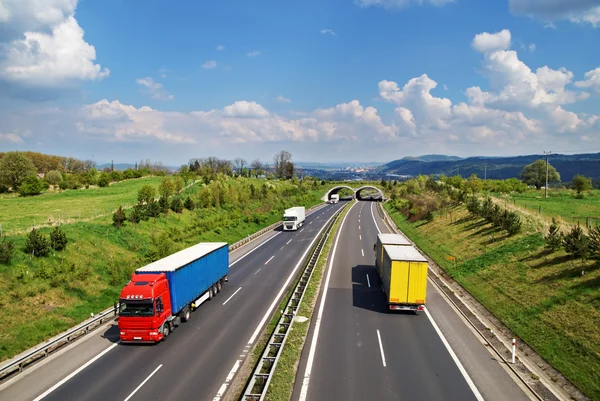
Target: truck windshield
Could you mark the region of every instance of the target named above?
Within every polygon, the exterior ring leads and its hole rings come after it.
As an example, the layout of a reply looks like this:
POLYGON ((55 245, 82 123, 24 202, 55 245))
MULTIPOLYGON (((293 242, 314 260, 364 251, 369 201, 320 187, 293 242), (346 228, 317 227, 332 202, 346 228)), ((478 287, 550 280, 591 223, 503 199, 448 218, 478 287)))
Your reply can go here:
POLYGON ((297 217, 295 216, 284 216, 283 220, 286 221, 296 221, 297 219, 297 217))
POLYGON ((120 305, 119 312, 119 316, 154 316, 154 309, 152 301, 141 301, 121 300, 120 305))

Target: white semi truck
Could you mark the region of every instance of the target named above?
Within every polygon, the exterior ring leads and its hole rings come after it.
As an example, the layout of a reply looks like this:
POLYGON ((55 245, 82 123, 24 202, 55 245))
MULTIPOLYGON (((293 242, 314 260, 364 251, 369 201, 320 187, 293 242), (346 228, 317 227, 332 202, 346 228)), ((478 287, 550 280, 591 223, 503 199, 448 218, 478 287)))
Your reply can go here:
POLYGON ((305 217, 305 207, 293 207, 284 211, 283 222, 283 227, 284 231, 297 230, 304 225, 305 217))
POLYGON ((334 204, 338 203, 339 201, 339 194, 332 194, 330 198, 329 203, 334 204))

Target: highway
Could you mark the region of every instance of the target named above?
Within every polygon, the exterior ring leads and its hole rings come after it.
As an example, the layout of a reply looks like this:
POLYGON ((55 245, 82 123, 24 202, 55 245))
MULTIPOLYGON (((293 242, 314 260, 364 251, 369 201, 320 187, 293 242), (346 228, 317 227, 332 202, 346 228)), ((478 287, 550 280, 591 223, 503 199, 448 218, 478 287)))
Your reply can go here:
POLYGON ((429 282, 427 310, 416 315, 388 311, 374 262, 373 246, 378 232, 390 232, 377 213, 377 204, 373 202, 356 202, 344 220, 332 251, 319 300, 316 307, 296 378, 292 400, 296 401, 434 400, 497 400, 524 401, 529 399, 460 319, 429 282))
POLYGON ((31 372, 0 392, 0 400, 87 400, 91 401, 110 400, 221 400, 229 384, 254 343, 273 309, 280 301, 285 289, 292 285, 292 271, 298 272, 301 259, 318 233, 329 219, 344 203, 326 206, 307 217, 303 228, 295 232, 278 232, 259 241, 263 243, 232 259, 228 282, 214 299, 203 304, 194 312, 190 321, 179 326, 166 341, 156 345, 123 345, 118 343, 118 331, 114 325, 103 336, 83 343, 46 363, 37 372, 34 367, 31 372), (95 355, 88 355, 76 366, 81 370, 73 376, 75 365, 66 372, 60 365, 69 363, 69 356, 76 359, 79 353, 88 353, 86 345, 93 344, 98 351, 95 355), (55 371, 61 372, 49 382, 46 377, 55 371), (101 351, 105 352, 98 359, 90 360, 101 351))

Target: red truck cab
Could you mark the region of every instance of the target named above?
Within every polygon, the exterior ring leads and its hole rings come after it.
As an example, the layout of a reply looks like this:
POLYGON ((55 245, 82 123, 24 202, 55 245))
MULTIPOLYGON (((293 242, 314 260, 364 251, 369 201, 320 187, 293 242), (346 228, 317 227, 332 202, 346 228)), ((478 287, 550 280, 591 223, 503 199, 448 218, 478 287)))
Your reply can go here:
POLYGON ((123 289, 120 295, 118 324, 121 342, 154 343, 166 338, 172 329, 169 319, 171 315, 171 305, 168 281, 164 273, 157 274, 133 274, 131 280, 123 289))

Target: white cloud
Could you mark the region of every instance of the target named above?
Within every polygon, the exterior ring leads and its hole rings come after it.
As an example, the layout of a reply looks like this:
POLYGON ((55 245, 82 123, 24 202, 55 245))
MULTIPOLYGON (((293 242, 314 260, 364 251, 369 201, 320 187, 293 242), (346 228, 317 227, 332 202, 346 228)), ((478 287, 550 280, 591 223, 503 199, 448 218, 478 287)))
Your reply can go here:
POLYGON ((223 110, 224 115, 230 117, 240 117, 263 118, 269 116, 269 112, 265 109, 259 104, 255 102, 241 101, 237 101, 233 104, 225 107, 223 110))
POLYGON ((247 54, 248 57, 255 57, 261 54, 261 52, 256 50, 255 50, 253 51, 252 51, 248 53, 247 54))
POLYGON ((598 0, 554 0, 550 1, 546 0, 509 0, 509 7, 511 12, 516 15, 524 15, 536 18, 548 22, 560 20, 567 20, 577 23, 586 23, 590 24, 594 27, 600 27, 600 6, 598 0))
POLYGON ((158 72, 161 78, 166 79, 168 75, 167 76, 168 69, 164 67, 163 67, 159 69, 158 72))
POLYGON ((319 33, 326 35, 337 36, 336 32, 330 29, 323 29, 319 31, 321 32, 319 33))
POLYGON ((509 30, 505 29, 501 31, 493 34, 491 34, 486 32, 476 35, 472 42, 472 46, 478 51, 484 53, 497 50, 506 50, 510 48, 511 42, 511 34, 509 30))
POLYGON ((536 49, 536 45, 533 43, 532 43, 528 46, 528 50, 531 52, 534 52, 536 49))
POLYGON ((136 83, 148 89, 148 91, 152 96, 153 99, 160 100, 172 100, 174 99, 173 95, 168 94, 164 89, 162 84, 155 82, 150 76, 145 78, 136 79, 136 83))
POLYGON ((216 48, 217 51, 221 51, 225 50, 225 46, 221 45, 218 45, 216 48))
MULTIPOLYGON (((24 141, 19 135, 12 133, 0 133, 0 142, 6 142, 16 144, 20 144, 24 142, 24 141)), ((2 10, 0 7, 0 19, 2 16, 2 10)))
POLYGON ((284 97, 280 95, 278 96, 277 96, 275 100, 281 103, 289 103, 292 101, 288 98, 284 97))
POLYGON ((581 88, 593 88, 596 92, 600 93, 600 67, 596 68, 596 69, 589 71, 585 73, 585 80, 576 82, 574 86, 581 88))
POLYGON ((355 3, 361 7, 365 7, 376 6, 382 7, 386 9, 398 9, 408 7, 414 5, 420 5, 427 4, 435 6, 441 6, 446 4, 454 2, 456 0, 355 0, 355 3))
POLYGON ((201 65, 202 68, 207 69, 213 69, 217 67, 217 64, 215 60, 209 60, 207 61, 201 65))
POLYGON ((84 40, 84 33, 74 16, 77 0, 50 0, 42 2, 34 0, 4 0, 0 9, 0 19, 2 23, 2 35, 0 35, 0 79, 18 87, 32 89, 61 89, 74 86, 77 82, 89 80, 99 80, 108 76, 111 71, 94 63, 96 56, 95 48, 84 40))

